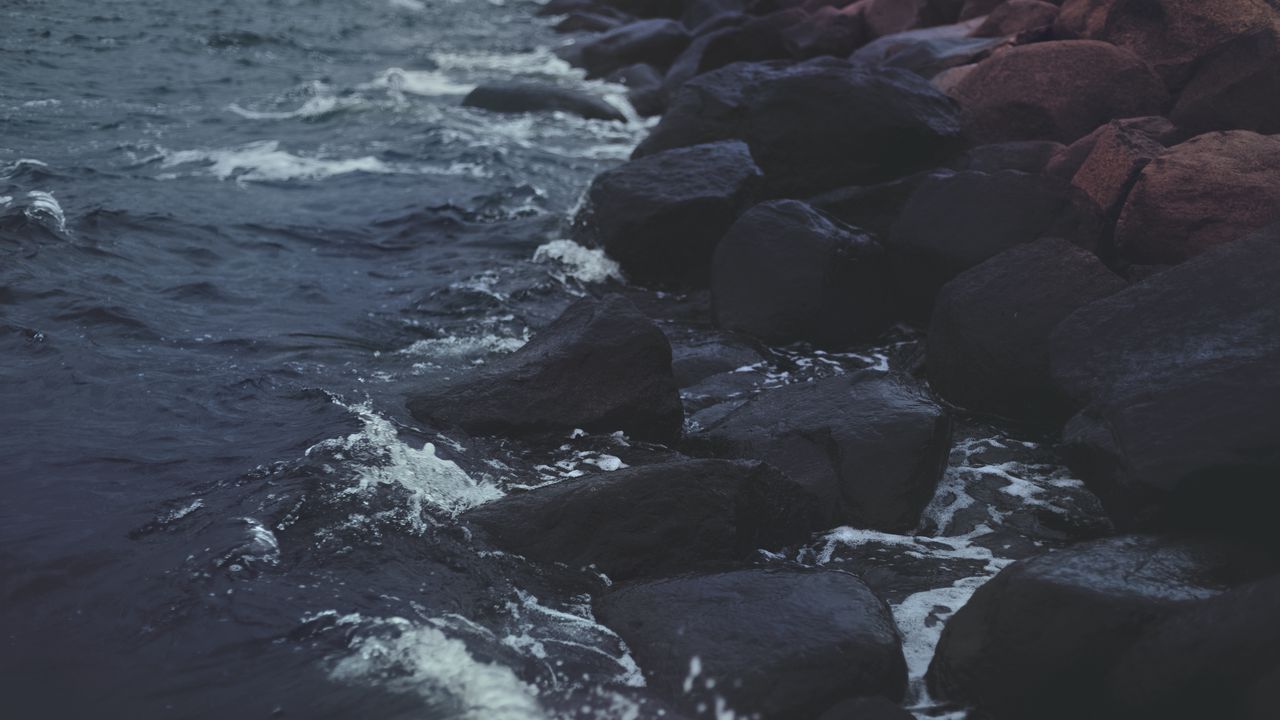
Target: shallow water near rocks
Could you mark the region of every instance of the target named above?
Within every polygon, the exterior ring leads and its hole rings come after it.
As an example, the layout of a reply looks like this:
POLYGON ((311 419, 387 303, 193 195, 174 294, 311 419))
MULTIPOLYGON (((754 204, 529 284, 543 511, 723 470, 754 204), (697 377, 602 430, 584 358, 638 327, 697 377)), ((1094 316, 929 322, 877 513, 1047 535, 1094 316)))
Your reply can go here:
MULTIPOLYGON (((550 52, 559 41, 527 0, 345 0, 62 2, 16 0, 0 10, 0 318, 3 467, 0 471, 0 687, 14 716, 194 717, 227 716, 450 718, 651 717, 659 712, 637 692, 644 678, 620 640, 591 617, 589 594, 608 580, 563 568, 543 568, 475 544, 453 517, 506 492, 645 462, 663 452, 616 436, 576 436, 546 447, 440 434, 409 419, 403 399, 427 380, 455 376, 520 346, 576 297, 619 275, 609 259, 564 242, 561 225, 595 172, 625 159, 646 128, 558 116, 494 116, 457 105, 478 82, 521 78, 589 89, 621 103, 622 89, 583 79, 550 52)), ((951 470, 917 538, 842 530, 761 562, 820 564, 857 571, 889 599, 899 619, 913 675, 921 675, 943 621, 979 583, 1010 560, 1092 529, 1090 500, 1037 447, 978 426, 961 431, 951 470)), ((863 367, 890 370, 913 339, 894 336, 875 347, 837 356, 793 348, 685 394, 690 406, 711 407, 778 385, 863 367)), ((912 700, 923 717, 935 714, 917 682, 912 700)))

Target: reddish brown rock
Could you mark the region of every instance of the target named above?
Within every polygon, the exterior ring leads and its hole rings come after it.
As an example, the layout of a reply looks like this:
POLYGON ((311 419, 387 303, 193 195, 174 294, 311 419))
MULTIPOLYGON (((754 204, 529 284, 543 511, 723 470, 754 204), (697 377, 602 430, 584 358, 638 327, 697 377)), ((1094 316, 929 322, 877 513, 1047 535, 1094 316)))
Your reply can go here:
POLYGON ((1142 264, 1176 264, 1280 219, 1280 137, 1239 131, 1203 134, 1166 151, 1144 168, 1121 213, 1116 230, 1116 244, 1124 258, 1142 264))
POLYGON ((1093 151, 1101 135, 1113 124, 1128 132, 1137 132, 1165 147, 1169 147, 1190 137, 1167 119, 1159 116, 1148 116, 1118 120, 1100 127, 1093 132, 1059 151, 1044 168, 1045 172, 1069 181, 1073 178, 1093 151))
POLYGON ((1098 130, 1094 135, 1093 147, 1072 179, 1072 184, 1094 203, 1107 218, 1115 218, 1142 170, 1166 149, 1163 145, 1145 133, 1114 120, 1098 130))
POLYGON ((963 5, 959 17, 961 21, 988 15, 1007 0, 966 0, 963 5))
POLYGON ((861 14, 871 37, 881 37, 932 24, 933 13, 927 0, 860 0, 849 7, 850 10, 861 14))
POLYGON ((1043 139, 1071 143, 1108 121, 1117 118, 1163 113, 1169 99, 1159 79, 1143 61, 1126 50, 1095 41, 1054 41, 1014 47, 999 52, 979 64, 956 85, 951 94, 961 103, 966 130, 978 142, 1043 139))
POLYGON ((1273 4, 1265 0, 1066 0, 1055 24, 1056 37, 1101 40, 1130 50, 1147 61, 1170 86, 1176 88, 1185 84, 1195 63, 1224 42, 1248 33, 1275 27, 1279 18, 1273 4))
POLYGON ((1179 124, 1196 133, 1214 130, 1244 129, 1266 134, 1280 133, 1280 34, 1273 29, 1241 36, 1220 47, 1200 64, 1180 96, 1171 116, 1179 124))
POLYGON ((1027 31, 1052 26, 1059 12, 1058 6, 1039 0, 1009 0, 990 13, 985 22, 973 33, 973 37, 999 37, 1015 35, 1027 31))

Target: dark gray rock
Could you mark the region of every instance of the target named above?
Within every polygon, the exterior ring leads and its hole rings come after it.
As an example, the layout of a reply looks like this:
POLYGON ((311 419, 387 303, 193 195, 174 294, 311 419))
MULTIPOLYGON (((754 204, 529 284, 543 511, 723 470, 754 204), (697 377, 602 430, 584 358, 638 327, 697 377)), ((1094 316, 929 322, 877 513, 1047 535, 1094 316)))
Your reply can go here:
POLYGON ((1036 174, 1044 172, 1050 163, 1058 154, 1066 151, 1066 146, 1053 141, 1016 141, 978 146, 970 149, 956 165, 954 169, 991 173, 1007 170, 1036 174))
POLYGON ((938 297, 927 335, 927 369, 931 387, 947 400, 969 410, 1037 424, 1057 426, 1069 415, 1054 389, 1050 373, 1049 338, 1056 325, 1081 306, 1126 288, 1126 282, 1109 270, 1092 254, 1062 239, 1047 239, 1012 248, 959 275, 943 287, 938 297))
POLYGON ((750 559, 760 549, 774 549, 807 540, 818 527, 817 499, 773 469, 758 463, 740 463, 718 460, 679 461, 593 474, 505 497, 462 514, 461 520, 481 530, 494 545, 534 560, 565 563, 574 568, 592 566, 616 581, 684 572, 706 564, 750 559))
POLYGON ((888 607, 854 576, 839 571, 774 569, 753 569, 689 576, 625 586, 606 595, 596 605, 597 617, 626 641, 654 689, 695 710, 700 702, 714 708, 717 695, 740 715, 757 714, 765 720, 813 717, 843 699, 876 694, 900 701, 906 686, 906 673, 899 635, 888 607))
POLYGON ((807 203, 850 225, 864 229, 883 241, 890 236, 893 226, 897 223, 903 208, 919 186, 932 173, 922 172, 886 182, 869 185, 857 185, 831 190, 809 198, 807 203))
POLYGON ((914 720, 914 716, 898 703, 881 696, 874 696, 842 701, 831 707, 819 716, 817 720, 914 720))
POLYGON ((662 68, 668 67, 671 63, 689 43, 691 39, 686 29, 678 21, 663 19, 651 19, 626 24, 602 34, 581 46, 581 62, 590 77, 600 77, 625 66, 637 63, 647 63, 662 68))
POLYGON ((435 422, 458 426, 472 433, 525 435, 569 431, 576 428, 605 432, 621 430, 637 438, 662 442, 674 441, 681 434, 683 411, 671 369, 671 347, 662 332, 623 298, 610 297, 603 300, 583 299, 570 306, 560 317, 519 350, 451 382, 439 384, 412 398, 407 405, 414 417, 424 422, 435 422))
POLYGON ((711 260, 717 242, 742 212, 756 201, 763 179, 745 143, 730 141, 677 149, 632 161, 596 176, 588 192, 587 201, 575 220, 574 238, 584 245, 603 246, 610 256, 619 262, 631 280, 640 284, 676 286, 705 286, 709 279, 711 260))
POLYGON ((770 463, 822 499, 831 525, 846 524, 889 532, 905 532, 915 528, 945 469, 951 442, 951 421, 948 414, 921 392, 876 372, 863 373, 788 386, 759 395, 689 440, 692 446, 725 457, 759 459, 770 463))
POLYGON ((580 116, 585 118, 626 122, 626 117, 618 109, 603 99, 584 92, 551 86, 509 83, 478 86, 467 95, 461 103, 465 106, 506 113, 545 112, 563 112, 580 116))
POLYGON ((823 214, 803 202, 782 199, 755 206, 738 219, 718 245, 713 259, 711 283, 713 312, 718 327, 745 333, 773 345, 805 341, 836 349, 880 335, 889 325, 888 261, 883 248, 874 238, 823 214))

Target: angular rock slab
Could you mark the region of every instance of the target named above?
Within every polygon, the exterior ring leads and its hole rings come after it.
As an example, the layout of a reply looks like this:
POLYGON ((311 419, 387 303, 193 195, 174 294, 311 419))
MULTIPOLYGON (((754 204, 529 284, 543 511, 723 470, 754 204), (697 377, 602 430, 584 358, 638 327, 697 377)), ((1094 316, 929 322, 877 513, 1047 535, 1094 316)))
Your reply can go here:
POLYGON ((707 575, 693 575, 625 586, 604 596, 596 604, 597 617, 626 641, 654 690, 665 692, 691 707, 716 707, 716 696, 741 716, 756 713, 765 720, 814 717, 842 700, 875 694, 900 701, 906 686, 906 670, 899 635, 887 605, 854 576, 833 570, 750 569, 707 575))
POLYGON ((574 568, 594 566, 614 581, 684 572, 704 564, 751 559, 759 549, 774 549, 806 540, 819 526, 818 499, 764 464, 709 460, 671 462, 589 475, 505 497, 464 513, 460 520, 479 528, 498 547, 539 561, 564 563, 574 568))
POLYGON ((672 371, 670 346, 662 331, 624 299, 614 296, 601 300, 586 298, 572 304, 561 316, 515 353, 487 364, 454 381, 434 386, 410 399, 408 406, 415 419, 458 426, 471 433, 523 435, 567 432, 577 428, 606 432, 621 430, 638 439, 669 443, 680 436, 684 414, 672 371))
POLYGON ((793 385, 767 392, 740 407, 695 438, 712 452, 724 457, 760 459, 771 464, 824 500, 829 525, 846 524, 889 532, 905 532, 913 529, 931 498, 945 468, 951 443, 950 415, 920 392, 882 375, 870 372, 793 385))

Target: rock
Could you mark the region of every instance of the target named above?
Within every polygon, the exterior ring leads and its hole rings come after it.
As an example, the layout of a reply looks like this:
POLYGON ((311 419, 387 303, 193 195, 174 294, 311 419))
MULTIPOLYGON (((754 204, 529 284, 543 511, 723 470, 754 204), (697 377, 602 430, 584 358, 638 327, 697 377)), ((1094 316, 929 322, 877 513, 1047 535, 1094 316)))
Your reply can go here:
POLYGON ((608 76, 607 80, 624 85, 629 88, 627 97, 632 106, 639 115, 647 117, 659 114, 665 109, 665 100, 661 89, 663 77, 661 72, 650 64, 636 64, 618 70, 608 76))
POLYGON ((859 0, 849 7, 852 12, 857 12, 862 15, 870 37, 882 37, 937 23, 928 0, 859 0))
POLYGON ((1054 41, 1007 48, 982 62, 959 82, 952 93, 962 107, 966 129, 977 142, 1046 139, 1070 144, 1111 119, 1163 113, 1169 99, 1158 77, 1138 57, 1129 52, 1101 42, 1085 41, 1054 41))
POLYGON ((790 9, 755 17, 748 17, 742 22, 727 26, 723 30, 705 35, 707 39, 697 63, 697 73, 707 72, 736 62, 773 60, 790 57, 784 38, 787 30, 806 18, 806 13, 799 9, 790 9))
POLYGON ((1066 148, 1063 144, 1052 141, 1017 141, 977 146, 969 150, 956 165, 954 169, 990 173, 1008 170, 1037 174, 1044 172, 1050 161, 1066 148))
POLYGON ((1037 424, 1061 423, 1069 415, 1057 397, 1050 377, 1049 336, 1058 323, 1079 307, 1123 289, 1127 284, 1103 265, 1094 255, 1062 239, 1047 239, 1015 247, 963 273, 944 286, 937 299, 927 338, 927 369, 931 387, 950 402, 970 410, 1037 424))
POLYGON ((842 701, 822 713, 817 720, 914 720, 914 716, 899 704, 893 702, 883 697, 865 697, 842 701))
POLYGON ((822 499, 832 525, 845 523, 887 532, 907 532, 915 527, 945 469, 951 442, 951 420, 945 411, 918 391, 886 377, 870 372, 789 386, 764 393, 689 440, 722 457, 761 459, 781 469, 786 475, 822 499))
POLYGON ((1066 0, 1053 30, 1058 37, 1081 38, 1104 41, 1127 49, 1148 62, 1173 89, 1184 85, 1195 64, 1212 50, 1233 39, 1250 33, 1275 27, 1277 22, 1276 9, 1266 0, 1146 0, 1139 2, 1124 0, 1066 0))
POLYGON ((673 370, 678 386, 682 388, 690 387, 714 375, 725 373, 762 362, 765 358, 754 345, 728 334, 713 334, 708 337, 705 333, 699 333, 700 337, 694 341, 673 345, 673 370))
POLYGON ((1165 147, 1173 145, 1186 139, 1182 131, 1167 119, 1159 116, 1150 116, 1117 120, 1101 126, 1057 153, 1051 160, 1044 170, 1049 174, 1070 181, 1093 151, 1100 137, 1114 127, 1126 134, 1136 132, 1165 147))
POLYGON ((1058 326, 1051 339, 1051 366, 1055 385, 1079 412, 1063 430, 1066 455, 1077 473, 1101 499, 1118 524, 1207 527, 1254 534, 1269 533, 1272 509, 1280 496, 1280 439, 1274 429, 1280 425, 1280 303, 1280 226, 1273 226, 1258 234, 1229 244, 1077 310, 1058 326))
POLYGON ((638 439, 669 443, 680 436, 683 419, 680 398, 672 375, 670 346, 662 332, 623 298, 610 297, 603 300, 583 299, 570 306, 560 317, 514 354, 488 363, 451 383, 438 385, 412 398, 407 405, 414 417, 423 422, 434 421, 454 425, 473 433, 526 435, 582 429, 607 432, 621 430, 638 439))
POLYGON ((976 38, 970 36, 976 25, 972 21, 954 25, 913 30, 882 37, 867 44, 855 52, 849 59, 854 62, 905 69, 927 78, 933 77, 947 69, 979 61, 1007 42, 1002 38, 976 38))
POLYGON ((1143 169, 1154 159, 1165 151, 1165 147, 1149 134, 1137 128, 1127 127, 1123 122, 1113 121, 1092 134, 1092 149, 1072 177, 1072 185, 1091 201, 1110 222, 1116 222, 1127 197, 1143 169))
POLYGON ((593 566, 615 581, 684 572, 704 564, 750 559, 758 551, 806 541, 819 525, 820 512, 815 498, 775 470, 758 463, 738 463, 719 460, 693 460, 672 462, 598 473, 520 493, 514 493, 464 513, 460 520, 480 529, 495 546, 541 562, 562 562, 573 568, 593 566))
POLYGON ((701 703, 714 708, 717 695, 738 715, 758 714, 765 719, 812 717, 845 698, 874 695, 900 700, 907 685, 900 639, 888 607, 854 576, 839 571, 779 569, 742 570, 661 580, 625 586, 602 597, 596 605, 596 616, 625 640, 653 688, 694 709, 701 703))
POLYGON ((1246 717, 1250 690, 1263 679, 1269 669, 1280 668, 1280 618, 1275 611, 1280 605, 1280 575, 1238 588, 1195 605, 1150 626, 1118 662, 1110 675, 1110 688, 1125 716, 1192 720, 1209 717, 1246 717))
POLYGON ((1120 215, 1116 230, 1116 245, 1125 258, 1139 264, 1174 264, 1240 237, 1280 219, 1280 136, 1265 136, 1246 131, 1203 134, 1166 151, 1145 167, 1131 191, 1120 215))
POLYGON ((758 205, 742 215, 717 246, 712 265, 711 286, 714 317, 719 327, 752 335, 769 344, 782 345, 807 340, 822 347, 843 348, 857 341, 872 339, 889 327, 888 261, 883 248, 872 236, 839 222, 800 201, 782 200, 758 205))
POLYGON ((636 158, 667 148, 725 138, 744 138, 765 174, 772 194, 780 196, 810 194, 844 184, 879 182, 930 166, 952 154, 960 145, 960 128, 955 105, 918 76, 898 70, 870 70, 827 58, 790 66, 775 64, 748 65, 736 64, 691 80, 674 96, 668 114, 633 154, 636 158))
POLYGON ((587 12, 603 10, 595 0, 550 0, 537 9, 535 15, 540 16, 566 15, 575 12, 587 12))
POLYGON ((678 21, 662 19, 652 19, 634 22, 618 27, 599 36, 581 47, 582 66, 588 71, 588 77, 600 77, 620 68, 637 63, 648 63, 665 69, 691 41, 688 32, 678 21))
POLYGON ((626 118, 619 110, 603 99, 583 92, 551 86, 505 83, 478 86, 467 95, 461 103, 465 106, 506 113, 545 112, 563 112, 580 116, 585 118, 625 122, 626 118))
POLYGON ((763 180, 746 145, 735 140, 672 150, 631 161, 596 176, 588 192, 587 202, 575 220, 575 239, 588 246, 602 245, 608 254, 619 263, 632 281, 643 284, 671 286, 705 286, 709 280, 711 261, 716 245, 741 212, 755 202, 763 180))
POLYGON ((1087 543, 1012 564, 981 588, 947 623, 926 678, 934 696, 975 706, 993 720, 1035 718, 1050 720, 1121 716, 1111 713, 1105 690, 1108 670, 1135 639, 1151 624, 1256 576, 1258 558, 1245 547, 1219 542, 1128 536, 1087 543))
POLYGON ((563 33, 591 32, 591 33, 608 31, 623 25, 627 20, 623 17, 591 11, 579 11, 570 13, 566 17, 556 24, 554 29, 558 32, 563 33))
POLYGON ((836 189, 809 198, 807 202, 816 208, 831 215, 844 223, 866 230, 878 238, 888 238, 894 224, 898 221, 902 209, 920 184, 928 177, 930 173, 917 173, 906 177, 872 185, 859 185, 836 189))
POLYGON ((681 17, 683 24, 692 31, 696 31, 707 21, 730 14, 740 14, 746 11, 746 0, 692 0, 687 3, 681 17))
POLYGON ((1008 0, 994 9, 984 22, 974 33, 974 37, 997 37, 1014 36, 1024 32, 1052 26, 1059 12, 1057 5, 1039 0, 1008 0))
POLYGON ((633 16, 648 18, 678 18, 683 12, 688 0, 595 0, 600 4, 612 7, 633 16))
POLYGON ((1044 237, 1067 238, 1089 248, 1094 219, 1088 211, 1073 202, 1070 185, 1054 178, 1010 171, 986 174, 977 172, 937 173, 923 180, 904 207, 887 243, 903 316, 916 322, 926 319, 932 311, 938 290, 958 274, 1012 247, 1044 237))
POLYGON ((1008 0, 966 0, 961 9, 959 16, 959 20, 964 21, 986 16, 1008 0))
POLYGON ((868 33, 863 14, 859 12, 829 7, 825 7, 810 14, 801 22, 791 26, 783 32, 783 44, 791 56, 804 59, 825 55, 844 57, 868 41, 868 33))
POLYGON ((1264 134, 1280 134, 1280 40, 1277 29, 1249 33, 1235 38, 1216 49, 1201 62, 1180 95, 1171 115, 1173 120, 1194 134, 1217 130, 1245 129, 1264 134))

